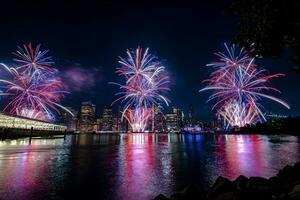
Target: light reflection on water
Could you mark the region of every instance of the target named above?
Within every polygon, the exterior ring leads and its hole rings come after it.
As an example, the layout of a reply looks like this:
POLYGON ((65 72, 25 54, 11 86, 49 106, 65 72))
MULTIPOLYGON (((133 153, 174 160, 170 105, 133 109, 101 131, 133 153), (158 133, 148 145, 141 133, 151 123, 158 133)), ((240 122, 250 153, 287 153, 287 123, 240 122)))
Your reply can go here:
POLYGON ((276 174, 278 170, 287 164, 292 164, 300 160, 300 151, 299 138, 292 136, 235 135, 210 135, 120 134, 112 135, 81 135, 69 136, 65 139, 33 139, 30 146, 28 139, 0 141, 0 199, 69 199, 81 196, 87 198, 92 196, 99 199, 151 199, 159 193, 169 195, 184 184, 194 183, 204 187, 210 186, 219 175, 233 179, 242 174, 246 176, 257 176, 270 177, 276 174))

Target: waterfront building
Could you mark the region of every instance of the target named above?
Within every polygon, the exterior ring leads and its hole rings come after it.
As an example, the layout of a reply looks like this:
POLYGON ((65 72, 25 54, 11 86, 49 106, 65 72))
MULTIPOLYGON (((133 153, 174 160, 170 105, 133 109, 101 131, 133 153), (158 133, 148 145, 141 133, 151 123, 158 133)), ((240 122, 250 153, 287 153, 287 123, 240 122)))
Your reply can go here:
POLYGON ((151 128, 150 130, 153 132, 165 132, 166 130, 166 123, 164 114, 160 108, 156 105, 155 104, 152 108, 152 115, 150 120, 151 128))
POLYGON ((265 112, 264 115, 266 118, 267 119, 279 119, 286 118, 289 116, 286 115, 278 114, 271 112, 265 112))
POLYGON ((113 115, 112 108, 109 106, 105 106, 103 112, 102 116, 102 120, 101 131, 112 131, 113 129, 113 115))
POLYGON ((119 115, 117 113, 115 116, 114 114, 112 126, 112 131, 117 132, 121 131, 121 127, 122 123, 121 125, 121 119, 119 115))
POLYGON ((78 111, 77 111, 71 107, 65 107, 73 114, 72 116, 69 112, 65 111, 62 111, 61 114, 61 120, 67 127, 67 131, 77 131, 78 129, 78 111))
POLYGON ((187 122, 189 126, 191 126, 195 125, 196 121, 195 112, 192 104, 189 105, 188 114, 188 118, 187 122))
POLYGON ((86 101, 88 102, 83 102, 81 106, 80 119, 80 132, 91 132, 95 131, 95 112, 96 108, 94 104, 90 101, 86 101))
POLYGON ((164 112, 160 112, 156 114, 155 117, 155 125, 153 131, 156 132, 165 132, 166 130, 166 122, 165 117, 163 113, 164 112))
POLYGON ((226 125, 225 124, 223 120, 219 119, 215 119, 208 121, 204 121, 200 123, 199 124, 202 130, 205 131, 216 131, 223 130, 226 125))
POLYGON ((94 130, 96 131, 100 131, 101 130, 102 118, 98 118, 97 117, 96 122, 94 126, 94 130))
POLYGON ((180 132, 183 120, 183 113, 180 109, 176 108, 173 108, 171 113, 167 113, 165 116, 166 126, 166 130, 169 132, 180 132))
POLYGON ((0 112, 0 130, 9 129, 29 129, 33 128, 35 130, 40 130, 59 131, 64 131, 68 128, 67 127, 63 125, 55 124, 49 122, 33 119, 25 117, 19 116, 14 115, 0 112))

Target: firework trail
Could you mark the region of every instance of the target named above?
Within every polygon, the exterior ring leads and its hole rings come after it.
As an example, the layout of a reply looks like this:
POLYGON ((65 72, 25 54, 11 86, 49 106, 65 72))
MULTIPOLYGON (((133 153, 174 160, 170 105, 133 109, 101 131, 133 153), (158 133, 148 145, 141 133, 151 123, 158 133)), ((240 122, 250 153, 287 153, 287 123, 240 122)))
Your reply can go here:
POLYGON ((160 102, 164 102, 167 106, 169 101, 163 94, 171 90, 168 86, 169 82, 169 78, 165 71, 165 67, 163 67, 156 57, 152 56, 149 52, 148 48, 143 52, 142 48, 139 47, 134 51, 127 50, 127 58, 125 59, 121 57, 119 61, 120 67, 117 68, 116 73, 124 77, 126 81, 125 84, 111 83, 120 87, 121 91, 115 94, 119 96, 112 104, 113 104, 119 101, 124 104, 123 112, 123 116, 127 119, 132 128, 134 132, 143 132, 147 125, 152 106, 157 104, 160 102))
POLYGON ((134 132, 143 132, 146 128, 148 124, 148 120, 151 118, 151 114, 152 114, 151 110, 152 109, 139 107, 139 108, 132 109, 128 109, 125 115, 124 116, 125 119, 127 120, 131 127, 134 132))
POLYGON ((218 108, 217 115, 225 120, 229 126, 237 126, 241 127, 247 124, 252 124, 258 121, 264 121, 266 120, 260 108, 260 104, 264 98, 269 99, 283 105, 284 106, 289 109, 290 108, 288 104, 279 98, 264 93, 268 91, 281 92, 274 87, 269 86, 270 79, 284 76, 284 74, 275 74, 269 75, 264 69, 259 69, 254 63, 254 58, 251 58, 247 52, 243 49, 240 50, 238 54, 236 51, 237 49, 234 45, 230 48, 225 44, 228 55, 221 53, 215 54, 221 57, 219 61, 206 66, 211 66, 215 69, 211 74, 209 79, 202 81, 208 85, 199 91, 202 92, 208 90, 213 90, 214 93, 209 97, 208 101, 215 100, 216 103, 213 105, 212 109, 218 108))
POLYGON ((257 121, 260 120, 265 120, 264 116, 258 106, 254 101, 244 102, 239 102, 235 100, 231 99, 230 101, 226 102, 226 104, 217 113, 218 117, 223 118, 226 123, 231 126, 235 126, 242 127, 257 121))
POLYGON ((50 72, 54 72, 55 70, 52 66, 54 63, 51 56, 48 56, 49 50, 40 51, 40 44, 35 47, 34 48, 30 42, 28 45, 23 45, 23 48, 19 46, 17 51, 11 53, 16 57, 13 59, 17 64, 17 65, 16 69, 20 71, 24 74, 26 74, 32 76, 39 76, 45 72, 45 71, 50 72))

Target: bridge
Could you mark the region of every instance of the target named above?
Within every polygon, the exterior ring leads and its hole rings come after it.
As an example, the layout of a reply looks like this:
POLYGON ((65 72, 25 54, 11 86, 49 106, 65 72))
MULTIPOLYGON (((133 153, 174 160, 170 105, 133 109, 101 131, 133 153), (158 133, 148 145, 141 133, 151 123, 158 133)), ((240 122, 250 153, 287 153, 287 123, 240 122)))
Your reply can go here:
POLYGON ((29 129, 30 131, 31 127, 33 130, 46 131, 64 131, 68 128, 66 126, 62 125, 55 124, 39 120, 28 118, 20 116, 17 116, 5 113, 0 112, 0 128, 3 129, 29 129))

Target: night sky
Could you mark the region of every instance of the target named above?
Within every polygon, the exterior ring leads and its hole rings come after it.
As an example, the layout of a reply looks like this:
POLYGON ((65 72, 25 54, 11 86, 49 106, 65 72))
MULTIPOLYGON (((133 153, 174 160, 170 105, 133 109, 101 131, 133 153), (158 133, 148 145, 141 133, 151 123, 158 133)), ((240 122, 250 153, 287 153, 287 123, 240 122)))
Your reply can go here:
MULTIPOLYGON (((107 83, 111 81, 116 82, 121 81, 114 71, 118 64, 118 56, 125 56, 126 48, 149 47, 151 52, 161 59, 168 71, 172 81, 172 91, 169 96, 171 102, 170 107, 175 106, 187 111, 189 104, 193 104, 198 117, 203 120, 212 118, 215 114, 210 109, 211 104, 206 103, 209 92, 199 94, 198 90, 205 86, 200 82, 209 75, 210 69, 204 65, 215 60, 213 52, 223 49, 222 43, 231 41, 235 35, 235 26, 238 20, 231 16, 223 14, 224 5, 213 1, 208 1, 201 3, 192 3, 178 4, 168 0, 163 3, 157 1, 119 2, 115 0, 102 3, 87 0, 80 3, 65 3, 52 1, 11 3, 1 4, 0 20, 1 24, 0 39, 0 61, 10 63, 12 59, 11 52, 15 50, 17 46, 25 43, 42 44, 42 47, 49 49, 62 76, 71 93, 65 99, 63 104, 78 109, 82 101, 92 100, 97 106, 99 115, 104 105, 109 105, 115 97, 114 93, 118 91, 117 87, 107 83)), ((262 59, 257 62, 273 73, 281 72, 286 73, 287 77, 272 81, 273 85, 281 90, 282 94, 275 95, 287 101, 291 106, 291 110, 286 110, 281 105, 267 101, 262 105, 268 110, 279 114, 294 115, 299 115, 300 107, 299 99, 300 95, 299 82, 300 76, 291 70, 291 62, 284 56, 279 60, 262 59)))

